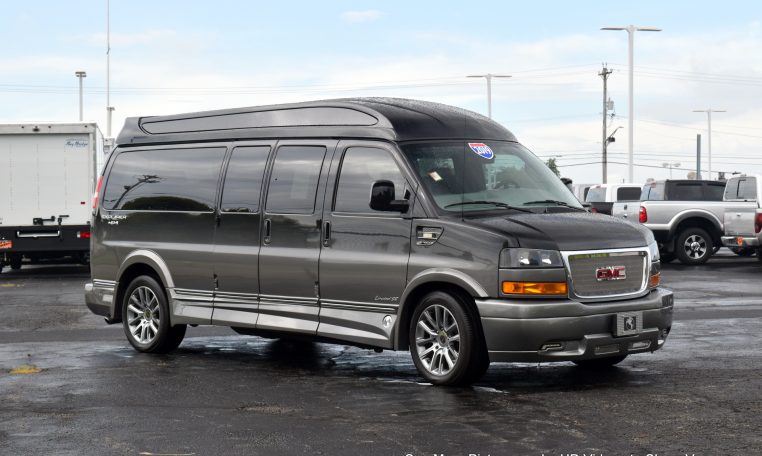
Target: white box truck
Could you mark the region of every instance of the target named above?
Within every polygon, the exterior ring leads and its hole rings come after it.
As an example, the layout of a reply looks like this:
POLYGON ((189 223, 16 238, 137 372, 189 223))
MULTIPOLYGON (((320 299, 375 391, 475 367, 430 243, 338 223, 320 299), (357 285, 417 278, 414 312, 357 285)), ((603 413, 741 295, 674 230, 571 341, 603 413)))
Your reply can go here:
POLYGON ((72 257, 86 264, 89 259, 90 224, 93 196, 99 172, 104 160, 104 147, 103 136, 95 123, 51 123, 25 124, 0 124, 0 273, 7 264, 13 269, 21 268, 22 258, 32 260, 72 257))

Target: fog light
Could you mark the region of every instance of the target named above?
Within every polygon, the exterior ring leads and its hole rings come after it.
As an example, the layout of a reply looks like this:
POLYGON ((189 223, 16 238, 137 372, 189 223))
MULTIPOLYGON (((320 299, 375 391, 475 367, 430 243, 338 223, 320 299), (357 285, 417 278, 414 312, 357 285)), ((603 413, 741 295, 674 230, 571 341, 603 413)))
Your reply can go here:
POLYGON ((541 346, 540 351, 551 351, 562 350, 565 346, 561 343, 549 343, 541 346))
POLYGON ((507 294, 544 295, 565 295, 568 293, 567 282, 510 282, 506 281, 502 283, 502 293, 507 294))
POLYGON ((641 350, 649 348, 651 344, 651 341, 647 340, 643 341, 631 342, 629 347, 630 351, 639 350, 641 350))
POLYGON ((594 353, 597 355, 602 355, 618 353, 620 350, 620 348, 618 344, 610 344, 612 345, 607 345, 595 347, 594 353))

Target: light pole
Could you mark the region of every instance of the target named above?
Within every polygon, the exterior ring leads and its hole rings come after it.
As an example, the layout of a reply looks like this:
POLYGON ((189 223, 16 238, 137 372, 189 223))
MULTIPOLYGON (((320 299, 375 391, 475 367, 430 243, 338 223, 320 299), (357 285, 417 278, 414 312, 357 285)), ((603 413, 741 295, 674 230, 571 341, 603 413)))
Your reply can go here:
POLYGON ((488 117, 492 119, 492 111, 491 88, 491 84, 492 78, 510 78, 512 75, 494 74, 489 73, 481 75, 470 75, 466 77, 473 78, 485 78, 487 82, 487 89, 488 111, 488 117))
POLYGON ((662 166, 666 168, 669 168, 670 175, 670 179, 672 179, 672 172, 673 168, 678 168, 682 165, 678 162, 664 162, 663 161, 662 166))
POLYGON ((86 71, 75 71, 75 75, 79 80, 79 121, 82 122, 83 120, 83 80, 86 76, 86 71))
POLYGON ((711 180, 712 165, 711 158, 711 148, 712 130, 711 123, 712 113, 715 112, 723 113, 728 111, 722 110, 716 110, 710 108, 703 110, 695 110, 692 112, 703 112, 707 114, 708 127, 707 144, 707 151, 708 161, 707 165, 708 169, 708 179, 711 180))
POLYGON ((633 149, 634 139, 634 98, 633 94, 634 80, 633 72, 634 52, 634 35, 636 31, 650 31, 657 32, 662 30, 654 27, 641 27, 633 25, 627 26, 604 27, 600 30, 624 30, 628 32, 628 59, 629 87, 628 126, 629 130, 628 141, 628 169, 629 183, 634 181, 633 149))

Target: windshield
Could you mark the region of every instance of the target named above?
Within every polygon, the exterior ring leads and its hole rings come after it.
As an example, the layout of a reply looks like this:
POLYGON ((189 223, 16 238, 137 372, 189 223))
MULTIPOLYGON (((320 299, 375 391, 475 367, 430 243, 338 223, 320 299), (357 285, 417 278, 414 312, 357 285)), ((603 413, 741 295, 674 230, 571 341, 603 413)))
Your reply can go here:
POLYGON ((538 158, 528 150, 517 143, 494 141, 476 142, 468 141, 464 143, 456 142, 418 143, 403 145, 402 149, 439 208, 444 211, 453 212, 519 208, 523 209, 548 206, 568 206, 581 209, 581 205, 560 179, 538 158))

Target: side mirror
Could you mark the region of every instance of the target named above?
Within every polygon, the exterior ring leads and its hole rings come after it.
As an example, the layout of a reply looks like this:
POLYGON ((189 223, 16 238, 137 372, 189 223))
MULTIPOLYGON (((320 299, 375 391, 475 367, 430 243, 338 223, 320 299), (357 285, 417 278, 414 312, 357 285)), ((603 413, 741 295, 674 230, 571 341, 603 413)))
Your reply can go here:
POLYGON ((372 183, 369 207, 375 211, 394 212, 406 213, 409 207, 409 201, 405 200, 395 200, 395 190, 393 182, 386 180, 380 180, 372 183))

